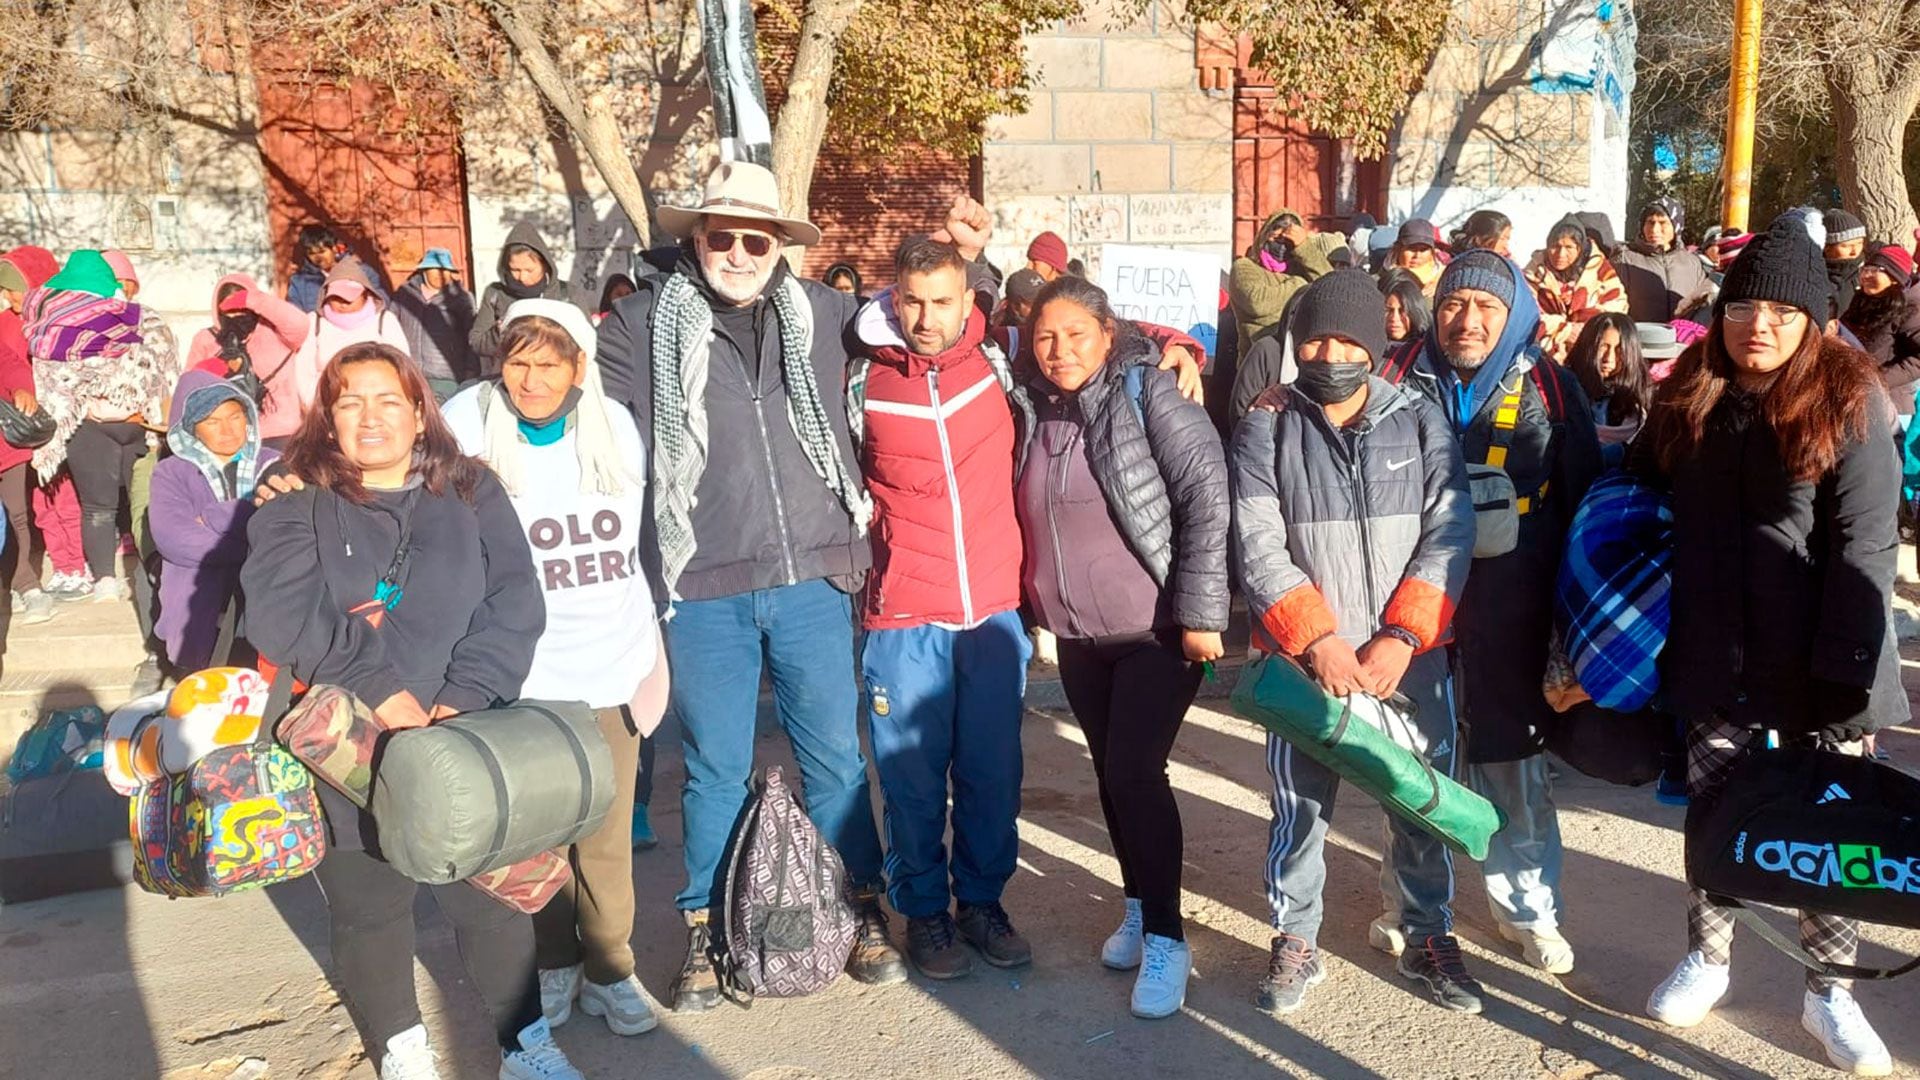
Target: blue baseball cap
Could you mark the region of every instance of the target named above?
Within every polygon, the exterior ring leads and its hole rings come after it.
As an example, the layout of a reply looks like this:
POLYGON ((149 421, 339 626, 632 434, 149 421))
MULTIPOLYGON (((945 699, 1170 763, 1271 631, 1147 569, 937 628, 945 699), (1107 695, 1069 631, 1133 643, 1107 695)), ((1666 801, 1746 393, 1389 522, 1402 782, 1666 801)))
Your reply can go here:
POLYGON ((444 248, 431 248, 426 250, 415 270, 438 269, 458 273, 449 250, 444 248))

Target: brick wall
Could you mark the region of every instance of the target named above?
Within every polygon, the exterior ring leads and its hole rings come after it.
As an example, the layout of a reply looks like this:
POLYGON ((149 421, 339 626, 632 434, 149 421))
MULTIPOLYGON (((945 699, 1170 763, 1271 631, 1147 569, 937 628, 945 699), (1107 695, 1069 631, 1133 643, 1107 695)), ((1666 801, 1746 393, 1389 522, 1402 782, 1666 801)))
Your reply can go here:
POLYGON ((870 293, 892 281, 892 254, 905 236, 937 227, 955 195, 968 193, 968 169, 966 160, 925 150, 906 150, 879 161, 830 150, 821 155, 810 192, 810 220, 823 231, 822 243, 806 252, 802 273, 819 278, 833 262, 852 262, 870 293))

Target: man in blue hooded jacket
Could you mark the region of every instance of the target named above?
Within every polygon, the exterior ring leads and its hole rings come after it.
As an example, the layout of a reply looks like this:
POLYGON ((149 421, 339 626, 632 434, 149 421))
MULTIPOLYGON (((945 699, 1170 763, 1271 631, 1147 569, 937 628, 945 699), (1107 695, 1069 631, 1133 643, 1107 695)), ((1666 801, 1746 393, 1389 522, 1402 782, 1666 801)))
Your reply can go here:
MULTIPOLYGON (((1560 933, 1562 844, 1542 749, 1543 731, 1556 717, 1541 691, 1552 633, 1554 588, 1569 523, 1602 464, 1590 407, 1575 376, 1542 358, 1537 347, 1539 309, 1517 266, 1491 251, 1474 250, 1451 262, 1436 287, 1433 327, 1420 345, 1389 358, 1381 375, 1427 395, 1441 407, 1459 436, 1473 489, 1477 532, 1475 556, 1454 622, 1459 719, 1467 737, 1468 784, 1502 810, 1509 824, 1495 836, 1483 869, 1490 907, 1502 936, 1518 946, 1528 963, 1557 975, 1573 970, 1573 949, 1560 933)), ((1398 913, 1388 912, 1369 939, 1377 945, 1397 945, 1398 913)))

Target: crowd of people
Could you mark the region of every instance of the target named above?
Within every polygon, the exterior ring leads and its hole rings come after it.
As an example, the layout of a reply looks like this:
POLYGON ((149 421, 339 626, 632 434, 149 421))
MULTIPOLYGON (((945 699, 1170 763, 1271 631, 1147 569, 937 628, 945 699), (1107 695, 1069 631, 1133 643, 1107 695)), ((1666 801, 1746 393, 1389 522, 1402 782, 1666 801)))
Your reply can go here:
MULTIPOLYGON (((1050 232, 1009 273, 986 262, 991 215, 967 198, 900 246, 878 292, 850 263, 805 280, 785 255, 821 242, 817 227, 784 213, 768 170, 735 161, 715 170, 697 204, 658 211, 676 246, 607 281, 596 312, 574 304, 539 233, 517 226, 477 303, 448 251, 430 250, 393 291, 323 227, 307 229, 284 296, 239 273, 215 284, 210 322, 180 355, 123 253, 16 248, 0 259, 0 432, 44 413, 51 438, 0 450, 15 620, 44 620, 58 599, 133 597, 156 644, 155 678, 233 661, 352 691, 391 730, 530 697, 585 701, 613 753, 621 813, 569 851, 575 882, 531 919, 460 886, 430 886, 498 1034, 502 1078, 579 1077, 550 1033, 577 1009, 630 1036, 658 1023, 633 964, 633 847, 654 840, 645 813, 654 727, 671 708, 681 732, 686 957, 666 996, 673 1010, 709 1010, 723 995, 713 958, 724 856, 748 798, 762 674, 798 763, 808 816, 843 861, 859 926, 845 972, 872 985, 1030 964, 1034 948, 1001 901, 1018 863, 1023 697, 1036 648, 1053 660, 1086 742, 1124 892, 1098 960, 1135 974, 1128 1008, 1145 1019, 1179 1011, 1194 963, 1181 919, 1182 825, 1167 762, 1239 595, 1251 613, 1254 652, 1294 659, 1331 695, 1401 696, 1415 706, 1395 740, 1495 804, 1505 820, 1481 869, 1498 933, 1539 970, 1571 972, 1559 821, 1543 743, 1557 716, 1541 690, 1555 641, 1554 587, 1574 513, 1597 478, 1619 470, 1671 495, 1675 528, 1667 711, 1686 749, 1672 782, 1680 797, 1708 797, 1766 734, 1866 753, 1873 730, 1906 718, 1889 611, 1901 503, 1900 442, 1920 375, 1920 303, 1912 257, 1840 211, 1794 211, 1755 235, 1716 233, 1690 248, 1676 204, 1649 203, 1625 246, 1595 214, 1562 219, 1523 265, 1507 218, 1482 210, 1447 237, 1426 220, 1337 234, 1281 209, 1231 267, 1216 354, 1180 328, 1125 321, 1050 232), (869 736, 886 828, 877 829, 862 733, 869 736)), ((412 987, 414 883, 383 861, 373 817, 323 789, 332 849, 316 872, 329 908, 334 975, 384 1080, 438 1076, 412 987)), ((1275 936, 1255 1000, 1275 1015, 1296 1011, 1328 973, 1319 950, 1336 773, 1270 734, 1272 804, 1265 886, 1275 936)), ((1368 938, 1436 1008, 1477 1014, 1484 1000, 1453 931, 1456 865, 1440 840, 1396 817, 1386 822, 1380 908, 1368 938)), ((1697 892, 1685 914, 1689 952, 1647 1002, 1650 1017, 1697 1025, 1728 992, 1732 916, 1697 892)), ((1841 1069, 1883 1074, 1891 1060, 1841 979, 1808 978, 1802 1022, 1841 1069)), ((1851 961, 1856 925, 1807 912, 1801 938, 1816 958, 1851 961)))

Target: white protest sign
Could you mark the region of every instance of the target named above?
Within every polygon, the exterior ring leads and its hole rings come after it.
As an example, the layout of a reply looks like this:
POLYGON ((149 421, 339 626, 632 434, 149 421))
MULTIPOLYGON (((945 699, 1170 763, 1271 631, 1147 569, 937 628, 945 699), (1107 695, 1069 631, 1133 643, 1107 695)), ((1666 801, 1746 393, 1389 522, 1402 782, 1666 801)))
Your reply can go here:
POLYGON ((1216 350, 1222 266, 1218 257, 1207 253, 1131 245, 1103 244, 1100 255, 1099 282, 1117 314, 1126 319, 1157 324, 1183 332, 1198 340, 1211 356, 1216 350))

